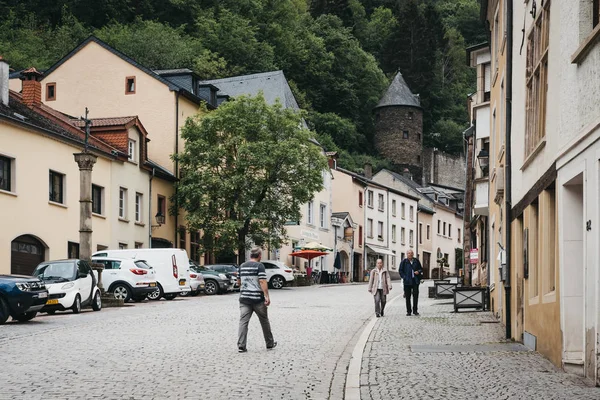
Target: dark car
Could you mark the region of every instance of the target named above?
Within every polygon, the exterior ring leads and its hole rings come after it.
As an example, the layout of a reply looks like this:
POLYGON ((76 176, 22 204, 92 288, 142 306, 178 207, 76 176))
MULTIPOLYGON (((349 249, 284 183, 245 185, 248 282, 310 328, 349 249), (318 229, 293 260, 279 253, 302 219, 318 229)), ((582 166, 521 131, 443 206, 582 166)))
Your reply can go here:
POLYGON ((232 289, 233 285, 231 275, 226 274, 210 269, 205 266, 201 266, 194 262, 190 260, 190 271, 202 274, 205 282, 204 290, 205 294, 212 295, 222 293, 232 289))
POLYGON ((36 278, 27 276, 13 275, 0 275, 0 325, 4 324, 10 315, 14 319, 22 322, 31 320, 36 316, 38 311, 42 309, 46 303, 48 296, 48 292, 43 282, 36 278))
POLYGON ((229 276, 232 280, 234 286, 233 287, 234 290, 239 290, 238 279, 239 271, 239 267, 235 264, 216 264, 214 265, 206 265, 206 267, 211 269, 225 274, 229 276))

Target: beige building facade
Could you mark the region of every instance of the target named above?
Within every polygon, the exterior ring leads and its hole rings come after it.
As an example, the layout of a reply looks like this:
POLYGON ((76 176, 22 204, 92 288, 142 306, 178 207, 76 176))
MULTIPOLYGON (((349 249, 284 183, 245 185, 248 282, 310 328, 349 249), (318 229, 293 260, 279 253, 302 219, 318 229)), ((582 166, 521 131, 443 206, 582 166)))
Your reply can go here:
MULTIPOLYGON (((30 274, 39 262, 52 259, 75 258, 79 256, 79 208, 80 172, 72 154, 83 151, 85 134, 72 120, 41 103, 39 75, 33 72, 26 74, 22 94, 11 91, 8 102, 0 104, 0 205, 11 212, 6 215, 6 224, 0 236, 0 263, 4 268, 0 273, 13 273, 30 274)), ((92 175, 93 210, 92 225, 92 250, 125 247, 148 247, 153 222, 149 206, 151 167, 146 158, 146 131, 138 118, 130 118, 128 122, 109 120, 122 130, 110 132, 114 136, 120 136, 123 141, 134 140, 142 145, 131 155, 109 141, 100 140, 101 131, 92 132, 89 142, 91 151, 98 156, 92 175)), ((174 177, 165 172, 154 176, 155 181, 171 189, 164 194, 171 195, 174 177)), ((0 89, 8 95, 8 85, 0 85, 0 89)), ((102 129, 98 122, 96 128, 102 129)))

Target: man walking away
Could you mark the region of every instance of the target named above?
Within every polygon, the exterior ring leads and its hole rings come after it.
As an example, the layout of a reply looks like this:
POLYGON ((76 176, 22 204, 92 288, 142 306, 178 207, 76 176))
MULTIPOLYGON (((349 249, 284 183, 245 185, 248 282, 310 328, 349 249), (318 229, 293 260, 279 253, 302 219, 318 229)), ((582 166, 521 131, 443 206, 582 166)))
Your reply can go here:
POLYGON ((368 287, 368 291, 374 296, 375 306, 375 312, 377 317, 383 317, 386 303, 386 296, 392 288, 391 281, 388 271, 383 269, 383 263, 382 259, 378 259, 376 263, 376 268, 371 271, 368 287))
POLYGON ((407 256, 401 263, 399 268, 401 277, 403 279, 404 287, 404 296, 406 300, 407 317, 412 313, 417 316, 419 315, 418 308, 419 286, 423 271, 423 269, 418 259, 414 258, 414 252, 408 249, 407 256), (412 297, 412 307, 411 304, 411 295, 412 297))
POLYGON ((240 286, 240 317, 238 341, 238 350, 241 354, 247 351, 246 347, 248 327, 253 311, 257 314, 262 328, 266 346, 268 350, 275 348, 277 344, 273 338, 269 321, 267 308, 270 304, 266 274, 264 265, 260 262, 262 254, 262 248, 256 247, 251 250, 250 256, 251 260, 242 264, 239 269, 238 282, 240 286))

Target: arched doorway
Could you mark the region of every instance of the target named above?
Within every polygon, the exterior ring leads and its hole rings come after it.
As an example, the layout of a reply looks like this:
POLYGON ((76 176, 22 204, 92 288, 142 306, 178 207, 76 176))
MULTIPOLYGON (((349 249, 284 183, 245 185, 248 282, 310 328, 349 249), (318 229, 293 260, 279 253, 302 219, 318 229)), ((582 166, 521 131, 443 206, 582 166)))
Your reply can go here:
POLYGON ((31 275, 37 265, 45 260, 45 254, 46 246, 37 238, 31 235, 23 235, 18 237, 11 242, 11 274, 26 275, 31 275))
POLYGON ((151 248, 173 248, 173 243, 170 241, 166 239, 155 237, 154 236, 151 240, 151 248))
POLYGON ((350 265, 349 258, 348 254, 344 251, 340 251, 340 256, 341 268, 340 272, 345 272, 346 274, 347 275, 350 270, 350 265))

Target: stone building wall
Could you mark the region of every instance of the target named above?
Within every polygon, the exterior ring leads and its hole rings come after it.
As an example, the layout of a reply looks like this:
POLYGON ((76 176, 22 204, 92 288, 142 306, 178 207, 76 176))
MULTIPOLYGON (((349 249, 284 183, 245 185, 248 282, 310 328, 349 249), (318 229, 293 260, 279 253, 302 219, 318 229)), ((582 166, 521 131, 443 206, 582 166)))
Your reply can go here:
POLYGON ((423 120, 422 109, 415 107, 391 106, 389 107, 382 107, 376 110, 376 124, 375 145, 380 154, 393 163, 397 172, 401 172, 407 167, 417 182, 421 181, 423 166, 423 158, 422 154, 423 146, 423 136, 422 132, 423 120))
POLYGON ((432 148, 425 148, 423 151, 423 185, 431 183, 465 189, 466 167, 463 155, 451 155, 432 148))

